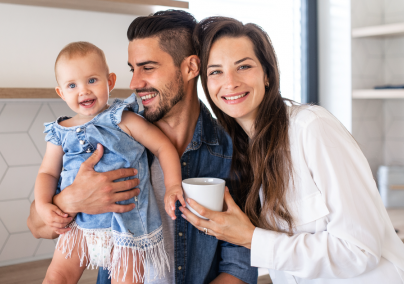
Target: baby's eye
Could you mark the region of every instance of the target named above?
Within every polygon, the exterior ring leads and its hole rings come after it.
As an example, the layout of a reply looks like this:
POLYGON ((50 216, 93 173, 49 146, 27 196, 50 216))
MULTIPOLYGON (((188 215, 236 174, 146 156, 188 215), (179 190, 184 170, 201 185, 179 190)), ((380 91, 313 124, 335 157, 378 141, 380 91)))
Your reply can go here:
POLYGON ((75 83, 71 83, 67 86, 70 88, 75 88, 76 86, 76 84, 75 83))
POLYGON ((92 84, 96 82, 96 79, 95 78, 91 78, 90 80, 89 78, 89 83, 92 84))

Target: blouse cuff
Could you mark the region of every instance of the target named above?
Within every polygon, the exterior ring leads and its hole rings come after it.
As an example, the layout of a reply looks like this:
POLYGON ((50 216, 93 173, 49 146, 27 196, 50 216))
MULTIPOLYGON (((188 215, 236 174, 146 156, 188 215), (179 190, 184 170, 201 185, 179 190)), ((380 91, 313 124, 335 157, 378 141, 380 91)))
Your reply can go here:
POLYGON ((253 234, 251 246, 251 266, 257 267, 261 267, 270 269, 274 269, 274 247, 275 239, 279 233, 271 231, 256 227, 253 234))

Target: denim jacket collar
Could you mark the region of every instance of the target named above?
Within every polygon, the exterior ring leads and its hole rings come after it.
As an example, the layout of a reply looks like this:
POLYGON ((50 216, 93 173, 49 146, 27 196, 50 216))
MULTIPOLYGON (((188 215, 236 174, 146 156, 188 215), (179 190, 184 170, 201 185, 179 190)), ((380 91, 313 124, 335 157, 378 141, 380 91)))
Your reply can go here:
POLYGON ((193 137, 191 142, 188 146, 185 152, 192 150, 196 150, 200 147, 202 142, 209 145, 219 145, 218 139, 217 130, 218 125, 213 118, 204 103, 200 101, 200 112, 193 137))

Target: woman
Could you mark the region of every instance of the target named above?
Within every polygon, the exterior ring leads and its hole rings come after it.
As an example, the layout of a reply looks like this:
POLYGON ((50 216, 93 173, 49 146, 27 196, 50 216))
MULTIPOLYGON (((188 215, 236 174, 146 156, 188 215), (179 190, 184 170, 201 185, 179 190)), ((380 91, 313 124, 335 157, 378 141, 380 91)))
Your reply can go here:
POLYGON ((296 106, 282 99, 279 90, 279 75, 276 56, 268 36, 254 24, 243 24, 231 18, 211 17, 200 22, 195 31, 194 38, 199 50, 202 84, 210 104, 218 119, 233 139, 232 173, 235 178, 235 196, 242 209, 237 206, 227 190, 225 196, 227 212, 214 212, 202 207, 192 200, 188 201, 191 207, 210 220, 201 220, 185 208, 180 208, 185 218, 200 230, 219 239, 251 248, 251 266, 267 267, 274 283, 404 283, 404 245, 396 234, 381 200, 368 164, 356 142, 338 120, 323 108, 316 106, 296 106))

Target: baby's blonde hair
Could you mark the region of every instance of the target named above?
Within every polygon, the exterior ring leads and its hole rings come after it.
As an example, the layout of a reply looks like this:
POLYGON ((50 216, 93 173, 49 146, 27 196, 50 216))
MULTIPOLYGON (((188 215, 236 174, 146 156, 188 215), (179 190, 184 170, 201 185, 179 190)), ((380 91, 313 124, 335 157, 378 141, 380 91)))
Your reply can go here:
POLYGON ((54 66, 56 81, 57 79, 57 73, 56 71, 58 62, 62 57, 66 57, 67 59, 71 59, 78 56, 85 56, 91 53, 95 53, 95 54, 99 55, 100 58, 105 66, 106 70, 106 74, 109 74, 109 69, 104 52, 99 48, 93 44, 92 44, 88 42, 81 41, 77 42, 74 42, 70 43, 63 48, 58 55, 55 62, 55 68, 54 66))

